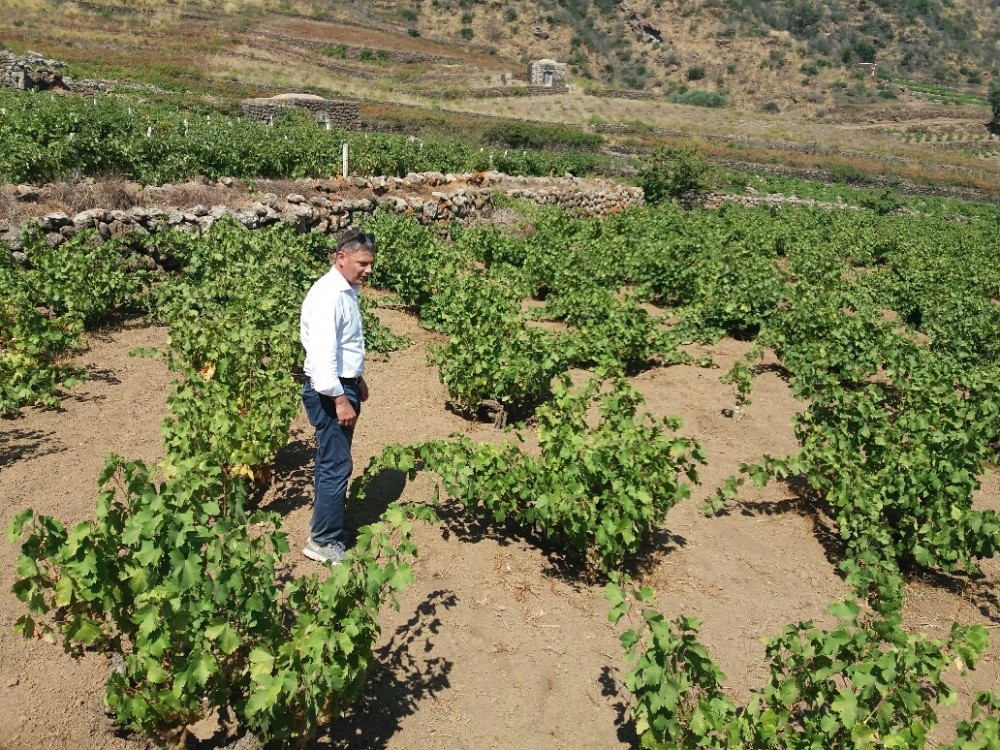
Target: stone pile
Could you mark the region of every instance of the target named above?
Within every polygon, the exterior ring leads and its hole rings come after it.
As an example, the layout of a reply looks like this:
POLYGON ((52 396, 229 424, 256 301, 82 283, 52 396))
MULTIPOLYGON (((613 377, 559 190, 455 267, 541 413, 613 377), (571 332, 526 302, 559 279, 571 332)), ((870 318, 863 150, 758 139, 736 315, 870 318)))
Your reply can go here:
POLYGON ((48 59, 36 52, 30 51, 23 56, 16 56, 12 53, 3 51, 0 55, 0 86, 16 88, 23 90, 36 89, 68 88, 60 71, 65 67, 65 63, 48 59))
MULTIPOLYGON (((454 175, 431 172, 410 174, 403 178, 378 176, 328 180, 299 180, 292 184, 301 190, 281 197, 273 193, 255 194, 240 205, 197 205, 190 207, 154 207, 138 206, 122 210, 92 208, 71 216, 63 211, 46 214, 35 221, 51 246, 57 246, 85 230, 95 230, 101 240, 130 235, 143 236, 165 230, 203 231, 227 216, 254 230, 285 222, 300 232, 334 234, 374 214, 378 208, 415 217, 421 223, 486 220, 492 215, 496 193, 538 204, 560 206, 583 215, 608 215, 643 201, 643 190, 605 180, 588 180, 569 176, 562 178, 538 178, 512 177, 495 172, 454 175), (341 197, 347 191, 354 197, 341 197)), ((19 262, 25 261, 20 238, 24 227, 0 223, 0 243, 6 244, 19 262)), ((30 202, 38 198, 38 189, 20 185, 15 194, 18 201, 30 202)), ((146 187, 141 192, 142 203, 154 203, 164 188, 146 187)), ((149 249, 148 266, 164 266, 170 262, 149 249)))

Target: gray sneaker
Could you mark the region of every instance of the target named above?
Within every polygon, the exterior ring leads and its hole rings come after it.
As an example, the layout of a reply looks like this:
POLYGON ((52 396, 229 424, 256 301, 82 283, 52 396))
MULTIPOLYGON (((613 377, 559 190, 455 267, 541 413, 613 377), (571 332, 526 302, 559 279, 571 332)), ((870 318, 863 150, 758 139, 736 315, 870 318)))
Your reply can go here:
POLYGON ((320 562, 328 562, 335 565, 339 564, 346 559, 346 550, 343 544, 338 542, 328 545, 321 545, 315 542, 310 536, 302 552, 307 558, 320 562))

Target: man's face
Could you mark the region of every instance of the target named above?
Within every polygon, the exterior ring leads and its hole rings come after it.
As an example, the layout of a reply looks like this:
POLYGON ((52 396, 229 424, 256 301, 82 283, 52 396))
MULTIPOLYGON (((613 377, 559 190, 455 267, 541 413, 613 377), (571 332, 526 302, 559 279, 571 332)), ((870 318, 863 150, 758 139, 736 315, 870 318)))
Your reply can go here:
POLYGON ((373 270, 374 252, 368 249, 361 249, 351 253, 347 253, 342 250, 337 252, 335 266, 347 282, 354 286, 363 285, 373 270))

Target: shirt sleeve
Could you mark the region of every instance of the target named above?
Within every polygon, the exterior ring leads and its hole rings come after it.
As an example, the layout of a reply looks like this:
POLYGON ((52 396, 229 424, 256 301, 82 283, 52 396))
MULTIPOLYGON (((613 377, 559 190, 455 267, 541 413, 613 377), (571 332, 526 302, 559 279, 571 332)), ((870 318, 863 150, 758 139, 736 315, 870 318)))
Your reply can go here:
POLYGON ((309 322, 309 340, 307 350, 310 359, 313 363, 313 370, 311 376, 313 387, 318 393, 333 397, 343 395, 344 390, 339 378, 339 343, 337 333, 342 323, 341 318, 340 302, 343 295, 338 292, 320 297, 310 311, 309 322))

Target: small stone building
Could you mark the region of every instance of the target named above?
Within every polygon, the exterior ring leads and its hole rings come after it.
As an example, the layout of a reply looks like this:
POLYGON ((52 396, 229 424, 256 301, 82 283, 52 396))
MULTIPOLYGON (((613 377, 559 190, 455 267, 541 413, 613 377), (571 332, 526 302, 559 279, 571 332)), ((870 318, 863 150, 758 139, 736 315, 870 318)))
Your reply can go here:
POLYGON ((355 100, 328 100, 315 95, 300 93, 287 93, 268 98, 259 98, 247 100, 242 103, 242 111, 250 119, 262 122, 271 122, 280 113, 282 108, 293 107, 305 109, 311 112, 319 122, 346 129, 356 129, 360 127, 360 102, 355 100))
POLYGON ((541 86, 559 88, 567 88, 566 65, 549 59, 533 60, 529 65, 529 84, 533 86, 541 86))

